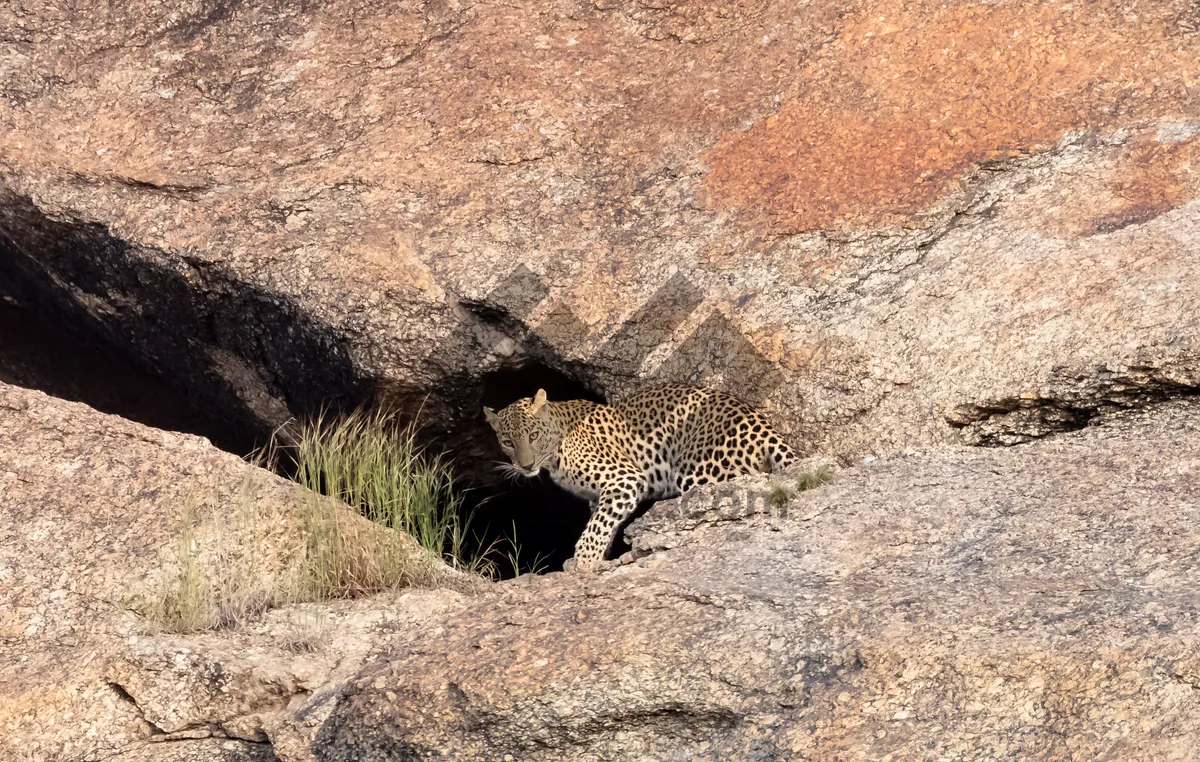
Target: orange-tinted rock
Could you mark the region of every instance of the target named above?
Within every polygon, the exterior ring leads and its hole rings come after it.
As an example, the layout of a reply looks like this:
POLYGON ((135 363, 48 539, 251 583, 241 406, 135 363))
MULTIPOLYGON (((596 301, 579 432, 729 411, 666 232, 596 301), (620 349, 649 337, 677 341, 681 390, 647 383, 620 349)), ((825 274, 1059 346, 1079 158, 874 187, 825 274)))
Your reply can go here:
POLYGON ((863 758, 1186 758, 1197 744, 1194 578, 1195 410, 1165 401, 1200 391, 1200 220, 1196 168, 1200 15, 1193 0, 1052 3, 867 0, 594 0, 477 2, 222 0, 14 0, 0 5, 0 291, 10 289, 177 384, 240 431, 267 431, 293 415, 378 392, 423 409, 466 469, 500 457, 478 410, 495 372, 548 365, 611 395, 659 378, 717 385, 756 399, 798 447, 848 462, 917 449, 794 502, 792 518, 726 514, 731 505, 769 505, 770 485, 736 485, 692 496, 649 517, 641 540, 667 556, 598 580, 519 582, 469 613, 336 620, 355 656, 333 649, 312 659, 350 671, 375 643, 396 649, 343 693, 327 682, 306 700, 287 686, 322 686, 322 674, 299 675, 266 620, 234 633, 127 649, 113 672, 76 669, 83 641, 117 656, 93 630, 129 619, 117 605, 170 534, 171 497, 196 472, 245 470, 199 445, 181 466, 166 437, 25 392, 0 390, 0 436, 15 454, 0 464, 1 537, 0 599, 0 757, 72 759, 127 752, 127 760, 242 758, 241 741, 138 745, 151 723, 271 742, 280 759, 395 756, 416 743, 450 758, 648 759, 863 758), (228 714, 243 692, 196 702, 216 664, 274 695, 228 714), (117 535, 142 550, 75 573, 64 600, 50 579, 117 535), (1089 427, 1129 406, 1152 410, 1117 429, 1089 427), (946 449, 951 443, 1006 445, 1048 440, 1007 450, 946 449), (74 540, 40 545, 46 521, 74 540), (104 518, 102 543, 89 543, 90 517, 104 518))
POLYGON ((829 227, 898 224, 941 201, 982 165, 1033 154, 1052 146, 1068 131, 1104 131, 1179 112, 1194 113, 1200 96, 1200 38, 1188 32, 1185 3, 1079 3, 1067 5, 1052 2, 944 3, 895 1, 868 4, 846 19, 836 38, 802 66, 799 96, 746 132, 729 133, 706 156, 712 167, 708 185, 713 203, 761 213, 779 231, 811 231, 829 227))
POLYGON ((377 0, 207 6, 140 0, 99 15, 59 1, 0 5, 0 78, 10 96, 0 104, 0 227, 27 272, 49 272, 56 305, 118 340, 150 370, 178 381, 241 429, 266 431, 293 415, 378 390, 424 410, 476 464, 499 457, 477 410, 488 373, 539 360, 612 395, 661 377, 746 390, 740 375, 772 380, 761 403, 795 440, 849 459, 960 436, 948 421, 961 404, 1062 391, 1061 366, 1089 377, 1132 366, 1174 367, 1200 354, 1195 148, 1200 42, 1192 2, 810 2, 387 3, 377 0), (488 298, 524 268, 544 285, 531 312, 499 320, 488 298), (666 336, 626 336, 657 310, 674 316, 666 336), (688 282, 698 298, 655 302, 675 278, 688 282))

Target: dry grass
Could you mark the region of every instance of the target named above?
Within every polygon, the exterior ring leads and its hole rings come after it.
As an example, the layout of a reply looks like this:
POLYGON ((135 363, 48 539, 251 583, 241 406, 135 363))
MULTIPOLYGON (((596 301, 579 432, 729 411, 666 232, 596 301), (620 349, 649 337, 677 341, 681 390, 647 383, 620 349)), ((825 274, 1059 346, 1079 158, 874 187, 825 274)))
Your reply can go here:
MULTIPOLYGON (((437 584, 445 570, 434 557, 404 533, 366 522, 329 498, 294 488, 290 505, 262 499, 261 491, 252 487, 238 492, 234 521, 224 526, 199 522, 198 507, 214 496, 186 496, 174 555, 167 553, 163 564, 168 570, 159 593, 143 613, 163 630, 180 633, 236 628, 279 606, 354 597, 410 587, 437 584)), ((217 521, 228 515, 216 511, 217 521)))
POLYGON ((359 521, 352 515, 338 509, 333 501, 310 495, 303 500, 300 509, 305 541, 304 559, 298 574, 291 584, 292 598, 298 601, 317 601, 356 597, 428 583, 435 575, 436 558, 403 532, 359 521))
POLYGON ((216 629, 233 629, 270 608, 288 602, 294 597, 295 582, 300 579, 298 558, 278 558, 287 555, 286 513, 278 503, 261 500, 254 472, 248 468, 238 489, 232 495, 216 487, 194 487, 184 493, 175 553, 164 552, 163 568, 167 570, 156 594, 146 606, 136 606, 150 621, 166 631, 182 633, 216 629), (219 525, 201 520, 203 515, 217 516, 226 523, 219 525), (223 503, 233 510, 219 510, 223 503))
MULTIPOLYGON (((482 555, 465 555, 466 526, 448 464, 440 457, 427 457, 417 446, 413 427, 397 425, 387 414, 358 412, 339 418, 321 418, 300 427, 296 445, 290 448, 271 447, 260 456, 260 465, 270 465, 281 453, 293 459, 297 488, 288 488, 264 473, 247 467, 241 485, 233 492, 218 485, 184 494, 176 554, 163 560, 168 570, 160 592, 142 612, 166 631, 182 632, 235 628, 277 606, 354 597, 446 581, 447 570, 437 562, 441 559, 454 569, 474 575, 490 571, 482 555), (201 514, 226 522, 222 526, 202 525, 201 514), (359 510, 370 522, 345 509, 343 503, 359 510)), ((305 649, 308 636, 297 638, 297 648, 305 649)))
POLYGON ((172 620, 179 629, 188 630, 200 628, 205 623, 206 595, 204 575, 197 557, 197 545, 195 536, 196 504, 190 496, 184 504, 178 543, 179 565, 174 595, 163 597, 163 618, 172 620))
POLYGON ((329 635, 330 625, 325 612, 319 609, 311 611, 299 607, 289 615, 289 627, 278 643, 282 648, 296 654, 319 652, 324 648, 329 635))

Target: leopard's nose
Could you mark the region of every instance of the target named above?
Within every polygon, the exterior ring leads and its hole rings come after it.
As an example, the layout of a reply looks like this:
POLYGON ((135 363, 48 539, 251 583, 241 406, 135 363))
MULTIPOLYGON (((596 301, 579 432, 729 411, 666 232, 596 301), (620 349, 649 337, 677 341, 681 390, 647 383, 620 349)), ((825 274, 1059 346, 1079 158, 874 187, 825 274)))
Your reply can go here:
POLYGON ((530 461, 529 463, 520 462, 518 463, 519 467, 527 471, 532 470, 534 465, 534 461, 530 461))

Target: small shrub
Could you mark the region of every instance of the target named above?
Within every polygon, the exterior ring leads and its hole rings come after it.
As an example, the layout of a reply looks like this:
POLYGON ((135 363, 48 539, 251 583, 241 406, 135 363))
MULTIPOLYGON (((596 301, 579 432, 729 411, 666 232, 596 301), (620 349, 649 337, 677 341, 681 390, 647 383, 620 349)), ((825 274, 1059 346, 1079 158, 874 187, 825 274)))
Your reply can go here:
POLYGON ((804 473, 797 477, 795 488, 797 492, 813 489, 833 482, 833 474, 831 470, 827 468, 821 468, 816 470, 804 473))
POLYGON ((776 482, 771 485, 769 496, 770 505, 777 511, 784 511, 790 499, 800 492, 811 490, 829 483, 833 480, 833 474, 827 467, 798 475, 792 485, 776 482))

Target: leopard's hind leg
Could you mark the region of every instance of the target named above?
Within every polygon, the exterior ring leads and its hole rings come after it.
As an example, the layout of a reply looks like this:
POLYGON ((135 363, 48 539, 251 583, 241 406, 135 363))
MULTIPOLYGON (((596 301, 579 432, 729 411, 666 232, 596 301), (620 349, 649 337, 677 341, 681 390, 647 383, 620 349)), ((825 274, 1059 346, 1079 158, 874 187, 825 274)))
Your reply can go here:
POLYGON ((766 467, 764 471, 774 473, 786 469, 799 459, 793 449, 776 434, 772 433, 766 444, 766 467))

